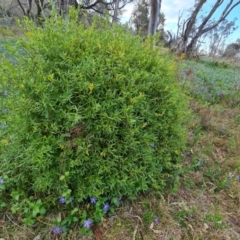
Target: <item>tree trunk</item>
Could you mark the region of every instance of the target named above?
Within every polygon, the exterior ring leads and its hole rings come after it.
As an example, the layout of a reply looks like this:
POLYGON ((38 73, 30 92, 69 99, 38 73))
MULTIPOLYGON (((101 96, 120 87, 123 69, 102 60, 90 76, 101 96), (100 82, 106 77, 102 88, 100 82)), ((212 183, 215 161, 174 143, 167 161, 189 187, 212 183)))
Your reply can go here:
POLYGON ((196 25, 196 20, 197 16, 203 5, 206 1, 207 0, 200 0, 198 4, 192 13, 191 17, 188 19, 187 23, 186 28, 182 36, 182 38, 180 42, 178 47, 180 52, 186 53, 187 51, 187 45, 189 38, 189 37, 193 30, 195 23, 196 25))
POLYGON ((158 24, 158 19, 159 19, 158 17, 160 12, 161 4, 161 0, 149 0, 151 1, 150 4, 150 16, 148 32, 149 35, 154 35, 156 32, 158 24))
POLYGON ((114 8, 114 13, 112 22, 114 23, 118 21, 118 17, 119 5, 119 1, 121 0, 116 0, 114 8))

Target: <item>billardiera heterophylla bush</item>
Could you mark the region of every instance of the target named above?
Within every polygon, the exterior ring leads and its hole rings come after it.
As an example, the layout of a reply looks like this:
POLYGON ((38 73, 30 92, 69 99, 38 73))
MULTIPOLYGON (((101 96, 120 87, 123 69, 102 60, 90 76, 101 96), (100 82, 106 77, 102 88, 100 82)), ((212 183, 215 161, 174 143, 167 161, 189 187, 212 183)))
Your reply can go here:
POLYGON ((11 59, 6 56, 1 58, 1 110, 7 109, 7 114, 1 114, 1 124, 5 124, 1 131, 0 162, 0 176, 4 181, 5 187, 1 194, 1 202, 8 201, 13 206, 22 203, 26 198, 35 203, 41 199, 38 213, 44 212, 51 207, 60 207, 59 199, 69 205, 73 196, 75 202, 89 201, 89 197, 113 199, 120 196, 135 198, 138 193, 151 189, 162 190, 174 183, 180 163, 181 154, 185 141, 184 127, 182 125, 186 107, 185 98, 175 79, 175 61, 167 54, 152 46, 151 41, 142 42, 140 37, 133 36, 122 28, 116 25, 111 28, 107 21, 98 19, 88 28, 79 23, 73 11, 67 21, 55 16, 45 21, 43 27, 36 27, 31 21, 25 21, 23 29, 25 37, 8 49, 11 59), (7 91, 6 97, 3 91, 7 91))

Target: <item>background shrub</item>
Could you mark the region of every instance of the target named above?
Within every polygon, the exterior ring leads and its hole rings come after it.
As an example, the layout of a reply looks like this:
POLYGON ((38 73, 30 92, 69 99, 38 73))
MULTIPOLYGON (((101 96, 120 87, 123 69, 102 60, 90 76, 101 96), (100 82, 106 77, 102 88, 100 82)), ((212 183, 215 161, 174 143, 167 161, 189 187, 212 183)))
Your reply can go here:
POLYGON ((10 198, 12 202, 27 198, 32 200, 41 199, 48 206, 57 206, 59 197, 64 196, 69 199, 72 195, 79 203, 90 197, 104 196, 109 198, 118 196, 135 197, 140 192, 152 188, 161 190, 174 182, 185 141, 185 136, 182 121, 186 109, 184 96, 175 80, 175 61, 165 53, 159 53, 158 47, 153 50, 149 42, 143 43, 141 38, 132 35, 117 25, 110 29, 108 22, 96 20, 88 30, 77 21, 73 12, 68 22, 54 16, 45 22, 43 28, 36 27, 32 22, 24 22, 25 37, 9 48, 10 60, 3 54, 1 62, 1 110, 8 111, 1 115, 1 126, 0 175, 5 181, 6 186, 0 198, 10 198))

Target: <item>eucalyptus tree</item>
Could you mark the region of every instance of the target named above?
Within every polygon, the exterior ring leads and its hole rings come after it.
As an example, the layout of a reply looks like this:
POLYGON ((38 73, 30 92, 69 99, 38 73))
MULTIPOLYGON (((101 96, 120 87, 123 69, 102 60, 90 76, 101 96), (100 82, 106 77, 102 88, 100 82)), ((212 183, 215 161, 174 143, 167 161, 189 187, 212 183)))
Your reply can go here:
MULTIPOLYGON (((207 33, 218 27, 222 22, 226 20, 229 15, 232 11, 234 9, 240 4, 240 0, 215 0, 213 4, 206 14, 202 14, 203 10, 207 10, 205 9, 206 3, 210 4, 210 1, 204 0, 196 0, 193 8, 190 12, 190 14, 188 18, 182 21, 180 16, 179 18, 177 35, 175 37, 175 44, 176 42, 175 48, 179 53, 183 53, 190 54, 194 52, 202 36, 207 33), (221 13, 216 20, 214 18, 217 11, 221 13)), ((170 40, 173 40, 170 35, 170 40)))
POLYGON ((143 36, 149 35, 147 34, 154 35, 158 30, 163 33, 164 30, 165 18, 164 14, 160 12, 160 7, 158 4, 158 11, 152 11, 152 9, 155 10, 157 9, 153 7, 152 3, 148 0, 139 0, 137 4, 135 6, 131 16, 131 23, 133 24, 134 28, 138 34, 140 34, 143 36))
POLYGON ((207 33, 205 42, 208 42, 209 47, 208 54, 210 57, 214 57, 217 55, 221 55, 224 53, 225 45, 226 47, 227 38, 238 28, 235 21, 236 19, 232 21, 225 20, 215 28, 207 33))
POLYGON ((150 35, 154 35, 156 32, 158 24, 159 17, 161 6, 161 1, 163 0, 150 0, 150 17, 148 30, 148 34, 150 35))
POLYGON ((124 8, 127 4, 132 2, 134 0, 26 0, 12 0, 16 2, 16 6, 20 8, 22 12, 22 14, 30 18, 33 14, 36 18, 42 17, 43 13, 53 5, 55 5, 61 15, 65 16, 68 11, 69 7, 70 6, 84 10, 94 12, 100 14, 105 14, 107 10, 108 11, 110 16, 112 17, 115 22, 119 20, 118 15, 119 17, 119 11, 124 8))
POLYGON ((240 55, 240 39, 237 39, 236 42, 229 44, 227 46, 223 54, 223 57, 238 57, 239 59, 240 55))
POLYGON ((137 33, 143 35, 141 36, 145 36, 148 34, 149 16, 149 4, 148 0, 139 0, 137 4, 135 6, 132 13, 131 18, 131 22, 133 25, 137 33))

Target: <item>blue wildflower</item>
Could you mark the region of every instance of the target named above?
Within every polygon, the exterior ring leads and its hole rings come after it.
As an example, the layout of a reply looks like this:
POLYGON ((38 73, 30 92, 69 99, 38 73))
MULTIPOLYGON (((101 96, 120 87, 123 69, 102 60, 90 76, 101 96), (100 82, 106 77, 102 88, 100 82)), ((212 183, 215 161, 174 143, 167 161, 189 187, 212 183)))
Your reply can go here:
POLYGON ((60 234, 62 232, 62 228, 60 227, 54 226, 53 229, 53 233, 56 234, 60 234))
POLYGON ((6 115, 8 113, 8 109, 3 109, 2 112, 2 114, 6 115))
POLYGON ((7 127, 8 126, 4 123, 0 123, 0 129, 3 129, 7 127))
POLYGON ((60 197, 59 200, 60 203, 65 204, 66 202, 66 201, 65 197, 60 197))
POLYGON ((240 181, 240 175, 237 175, 236 178, 237 181, 240 181))
POLYGON ((189 220, 194 220, 194 216, 191 212, 191 214, 189 214, 189 220))
POLYGON ((153 143, 152 143, 149 145, 153 148, 155 148, 155 144, 153 143))
POLYGON ((0 178, 0 184, 3 184, 4 182, 3 178, 0 178))
POLYGON ((88 220, 85 220, 83 225, 84 227, 89 229, 91 227, 92 221, 90 219, 86 219, 88 220))
POLYGON ((91 197, 90 199, 90 203, 95 204, 97 200, 96 199, 96 198, 91 197))
POLYGON ((110 207, 109 203, 105 203, 103 209, 103 211, 107 212, 108 211, 110 207))
POLYGON ((159 222, 159 218, 156 216, 154 220, 154 221, 157 225, 159 222))

